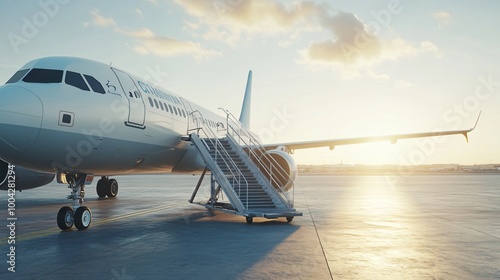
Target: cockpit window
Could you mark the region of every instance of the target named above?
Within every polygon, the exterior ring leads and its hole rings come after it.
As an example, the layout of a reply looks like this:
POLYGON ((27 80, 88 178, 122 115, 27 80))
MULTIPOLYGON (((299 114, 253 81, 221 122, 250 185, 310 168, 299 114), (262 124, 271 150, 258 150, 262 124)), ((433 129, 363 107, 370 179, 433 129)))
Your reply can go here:
POLYGON ((30 69, 24 69, 16 72, 6 83, 15 83, 22 79, 29 70, 30 69))
POLYGON ((69 71, 66 72, 65 83, 67 84, 78 88, 82 90, 89 91, 90 91, 81 74, 75 72, 69 71))
POLYGON ((106 93, 101 83, 92 76, 83 74, 85 75, 84 76, 90 86, 94 92, 101 93, 101 94, 105 94, 106 93))
POLYGON ((24 82, 33 83, 58 83, 62 82, 63 70, 41 69, 37 68, 33 68, 23 79, 24 82))

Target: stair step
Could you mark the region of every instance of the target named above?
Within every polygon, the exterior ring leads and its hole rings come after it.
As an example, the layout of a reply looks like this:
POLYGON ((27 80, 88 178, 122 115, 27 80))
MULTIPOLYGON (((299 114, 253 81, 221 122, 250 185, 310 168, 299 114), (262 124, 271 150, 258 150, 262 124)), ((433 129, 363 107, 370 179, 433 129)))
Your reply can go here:
MULTIPOLYGON (((223 171, 216 176, 224 175, 230 184, 228 186, 225 182, 219 182, 222 188, 232 193, 231 195, 234 199, 238 199, 246 209, 268 209, 270 213, 281 207, 281 204, 276 204, 274 198, 275 194, 267 192, 260 182, 262 174, 254 173, 256 167, 251 165, 256 164, 248 159, 246 154, 241 154, 241 149, 232 146, 231 140, 225 139, 202 139, 206 143, 201 148, 198 140, 194 141, 198 148, 204 153, 204 157, 210 157, 212 161, 208 163, 213 172, 223 171)), ((268 182, 262 182, 267 186, 268 182)), ((210 158, 204 160, 210 160, 210 158)))
POLYGON ((233 187, 233 190, 235 190, 235 192, 243 194, 264 194, 268 195, 266 191, 264 191, 261 187, 260 189, 254 188, 256 189, 250 189, 249 187, 248 191, 246 188, 243 188, 233 187))
POLYGON ((260 188, 249 188, 247 189, 246 187, 244 188, 233 187, 233 190, 238 193, 244 194, 255 195, 265 195, 269 196, 269 195, 264 189, 260 188))
POLYGON ((268 202, 272 203, 274 201, 271 198, 267 197, 253 198, 255 197, 240 197, 240 200, 245 201, 259 201, 268 202))
MULTIPOLYGON (((252 200, 248 201, 248 204, 251 205, 268 205, 275 206, 275 204, 271 201, 250 201, 252 200)), ((246 205, 247 203, 247 201, 245 200, 241 200, 241 204, 242 203, 246 205)))
POLYGON ((259 193, 255 194, 239 193, 235 193, 241 198, 256 198, 254 199, 263 198, 269 198, 271 197, 267 194, 261 194, 259 193))

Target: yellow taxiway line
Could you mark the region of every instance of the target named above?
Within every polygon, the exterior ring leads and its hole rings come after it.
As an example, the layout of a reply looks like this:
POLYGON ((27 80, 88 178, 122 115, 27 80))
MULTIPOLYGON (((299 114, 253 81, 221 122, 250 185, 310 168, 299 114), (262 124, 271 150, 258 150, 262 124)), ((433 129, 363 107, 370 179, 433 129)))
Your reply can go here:
MULTIPOLYGON (((108 224, 116 221, 123 220, 129 218, 145 215, 160 211, 174 208, 182 204, 186 204, 183 202, 181 203, 177 203, 172 205, 162 206, 157 207, 134 212, 112 217, 98 220, 91 223, 91 227, 108 224)), ((53 227, 51 228, 45 229, 24 234, 16 236, 16 242, 29 240, 48 236, 56 234, 61 233, 61 230, 57 227, 53 227)), ((8 238, 0 238, 0 245, 4 245, 8 243, 7 242, 8 238)))

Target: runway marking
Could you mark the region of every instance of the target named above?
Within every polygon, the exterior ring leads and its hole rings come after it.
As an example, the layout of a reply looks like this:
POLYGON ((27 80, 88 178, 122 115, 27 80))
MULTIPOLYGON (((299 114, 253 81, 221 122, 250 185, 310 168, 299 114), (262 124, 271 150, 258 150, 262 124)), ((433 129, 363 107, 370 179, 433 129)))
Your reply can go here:
MULTIPOLYGON (((93 227, 111 223, 117 221, 125 219, 134 217, 141 216, 164 210, 175 208, 182 204, 185 204, 185 202, 180 202, 174 204, 147 209, 133 212, 121 215, 103 219, 95 221, 92 221, 90 227, 93 227)), ((24 241, 39 238, 57 234, 63 232, 57 227, 53 227, 51 228, 45 229, 24 234, 16 236, 16 242, 24 241)), ((6 245, 8 238, 2 238, 0 241, 0 245, 6 245)), ((78 231, 74 228, 68 231, 78 231)))
POLYGON ((325 262, 329 272, 330 278, 333 280, 333 276, 332 271, 329 264, 327 256, 318 231, 317 226, 315 221, 311 210, 309 204, 305 195, 304 194, 304 199, 312 221, 316 233, 317 239, 318 237, 319 244, 321 248, 325 262))
POLYGON ((173 208, 186 203, 182 202, 183 203, 180 202, 175 204, 166 206, 162 206, 150 209, 142 210, 143 211, 133 212, 128 214, 124 214, 119 216, 107 218, 105 219, 99 220, 91 224, 95 226, 99 225, 106 224, 116 221, 137 216, 140 216, 156 212, 173 208))

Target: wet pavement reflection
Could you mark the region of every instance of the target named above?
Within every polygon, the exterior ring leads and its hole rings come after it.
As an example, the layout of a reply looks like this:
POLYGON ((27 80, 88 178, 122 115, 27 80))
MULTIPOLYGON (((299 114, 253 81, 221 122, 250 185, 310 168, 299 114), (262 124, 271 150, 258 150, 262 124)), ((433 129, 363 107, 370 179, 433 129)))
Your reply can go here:
MULTIPOLYGON (((399 178, 384 176, 299 176, 296 186, 295 207, 305 214, 288 225, 285 220, 255 219, 253 225, 247 225, 243 217, 210 211, 187 202, 199 176, 177 175, 117 176, 120 186, 118 197, 111 199, 98 199, 94 193, 95 183, 87 189, 86 203, 93 211, 93 222, 88 230, 61 232, 55 224, 56 211, 70 201, 64 199, 68 191, 66 186, 54 184, 17 194, 17 214, 19 218, 16 236, 16 273, 8 272, 6 263, 8 250, 6 226, 1 226, 0 261, 5 264, 0 268, 0 279, 176 279, 500 279, 500 192, 498 175, 418 175, 399 178)), ((0 220, 7 222, 7 194, 1 192, 0 220)), ((208 198, 208 186, 203 186, 197 199, 208 198)))

